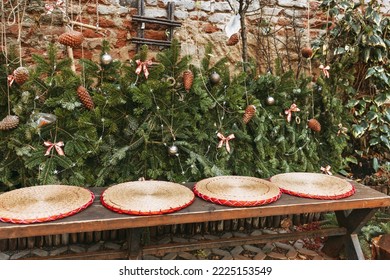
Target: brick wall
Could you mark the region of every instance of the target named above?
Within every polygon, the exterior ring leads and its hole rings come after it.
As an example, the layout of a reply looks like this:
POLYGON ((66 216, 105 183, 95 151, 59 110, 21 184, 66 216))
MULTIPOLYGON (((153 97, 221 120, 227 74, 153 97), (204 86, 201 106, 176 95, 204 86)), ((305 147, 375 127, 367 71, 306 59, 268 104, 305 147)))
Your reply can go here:
MULTIPOLYGON (((325 14, 318 9, 319 1, 297 0, 253 0, 252 11, 247 18, 250 56, 256 59, 264 70, 271 62, 269 58, 278 55, 289 64, 296 59, 298 51, 301 45, 310 44, 308 37, 310 26, 310 35, 313 39, 322 32, 327 18, 325 14)), ((115 59, 126 60, 131 59, 136 51, 135 45, 131 43, 131 38, 137 35, 137 23, 132 20, 132 15, 138 14, 137 5, 137 0, 67 0, 67 11, 68 19, 93 26, 98 26, 100 30, 75 25, 75 29, 82 31, 86 39, 81 47, 74 49, 74 55, 76 59, 83 57, 99 61, 103 39, 108 40, 112 49, 110 53, 115 59)), ((170 0, 176 4, 175 15, 175 20, 182 22, 182 27, 175 29, 174 36, 181 41, 183 54, 194 55, 194 64, 203 54, 205 45, 210 40, 214 45, 214 57, 227 56, 232 63, 240 60, 241 44, 229 47, 226 45, 227 37, 224 31, 226 25, 233 13, 231 7, 226 0, 207 0, 203 1, 183 0, 170 0)), ((56 7, 51 14, 47 14, 44 4, 55 4, 57 0, 28 1, 27 7, 22 0, 3 0, 5 10, 1 22, 1 31, 6 30, 5 35, 1 37, 1 48, 13 46, 22 47, 23 62, 28 65, 31 61, 31 53, 45 53, 48 42, 57 42, 58 36, 64 32, 64 14, 56 7), (16 8, 12 14, 10 3, 20 3, 18 14, 16 8)), ((145 0, 146 7, 145 15, 152 17, 166 17, 166 8, 168 0, 145 0)), ((154 24, 146 24, 145 37, 159 40, 167 38, 166 27, 154 24)), ((383 0, 383 13, 389 13, 390 5, 390 0, 383 0)), ((66 49, 58 43, 60 55, 66 56, 66 49)), ((232 5, 236 9, 237 1, 233 0, 232 5)), ((151 48, 156 53, 160 48, 151 48)))

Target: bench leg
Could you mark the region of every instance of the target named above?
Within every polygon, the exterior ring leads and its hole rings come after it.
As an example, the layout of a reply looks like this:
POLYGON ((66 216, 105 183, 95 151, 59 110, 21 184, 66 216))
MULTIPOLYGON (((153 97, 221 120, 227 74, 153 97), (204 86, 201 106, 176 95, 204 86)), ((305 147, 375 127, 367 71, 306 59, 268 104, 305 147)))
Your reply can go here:
POLYGON ((364 259, 364 256, 362 252, 358 238, 358 234, 363 226, 371 219, 377 210, 378 209, 357 209, 352 211, 348 214, 344 211, 335 211, 336 215, 339 226, 347 229, 347 234, 344 236, 330 237, 324 245, 322 251, 331 257, 337 257, 340 253, 343 248, 344 248, 347 259, 364 259))
POLYGON ((141 246, 142 228, 131 228, 126 230, 127 232, 127 236, 128 254, 128 258, 131 259, 140 259, 141 257, 141 246))

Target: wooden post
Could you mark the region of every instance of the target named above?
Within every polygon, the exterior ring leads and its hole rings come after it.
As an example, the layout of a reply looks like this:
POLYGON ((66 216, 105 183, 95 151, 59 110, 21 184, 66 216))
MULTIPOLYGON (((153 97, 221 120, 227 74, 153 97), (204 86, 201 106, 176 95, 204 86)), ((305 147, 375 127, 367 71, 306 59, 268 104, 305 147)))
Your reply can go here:
POLYGON ((0 252, 3 251, 7 251, 8 249, 8 239, 1 239, 0 242, 0 252))
POLYGON ((128 253, 128 258, 131 259, 140 259, 141 257, 141 238, 143 229, 141 228, 133 228, 131 229, 127 229, 127 233, 128 253))

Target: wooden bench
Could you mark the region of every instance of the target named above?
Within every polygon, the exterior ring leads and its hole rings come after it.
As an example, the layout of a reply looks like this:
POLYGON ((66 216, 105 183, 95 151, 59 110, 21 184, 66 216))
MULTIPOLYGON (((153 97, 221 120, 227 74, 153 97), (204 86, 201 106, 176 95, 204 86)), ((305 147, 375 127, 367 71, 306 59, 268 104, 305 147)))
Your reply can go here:
MULTIPOLYGON (((172 214, 149 216, 133 216, 115 213, 105 208, 100 202, 100 195, 104 189, 102 188, 92 189, 96 195, 94 203, 87 209, 73 216, 50 222, 25 225, 19 224, 0 223, 0 239, 4 239, 51 235, 71 233, 123 229, 127 231, 128 250, 84 253, 53 257, 64 259, 122 259, 127 258, 136 259, 146 254, 163 254, 169 252, 190 251, 205 248, 216 248, 249 244, 263 244, 270 242, 294 240, 303 238, 328 237, 323 249, 324 253, 333 256, 338 255, 342 249, 345 249, 345 256, 349 259, 364 259, 357 235, 360 230, 375 213, 380 208, 390 206, 390 196, 379 192, 356 182, 352 182, 356 188, 356 193, 350 197, 339 200, 319 200, 296 197, 285 194, 277 201, 271 204, 257 207, 237 208, 218 205, 196 198, 193 204, 186 208, 172 214), (335 212, 340 227, 328 228, 304 232, 294 232, 245 237, 236 237, 224 239, 198 241, 193 243, 146 246, 141 247, 141 236, 144 228, 158 226, 238 219, 307 213, 318 213, 321 212, 335 212)), ((186 184, 190 189, 193 184, 186 184)))

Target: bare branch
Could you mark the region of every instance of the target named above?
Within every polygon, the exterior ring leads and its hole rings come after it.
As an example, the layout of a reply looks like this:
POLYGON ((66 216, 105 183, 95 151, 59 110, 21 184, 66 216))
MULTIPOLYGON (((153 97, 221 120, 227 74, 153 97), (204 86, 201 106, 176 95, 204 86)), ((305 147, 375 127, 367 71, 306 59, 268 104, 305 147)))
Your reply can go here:
POLYGON ((231 2, 229 1, 231 0, 227 0, 227 2, 229 5, 231 9, 235 14, 236 12, 231 2))

